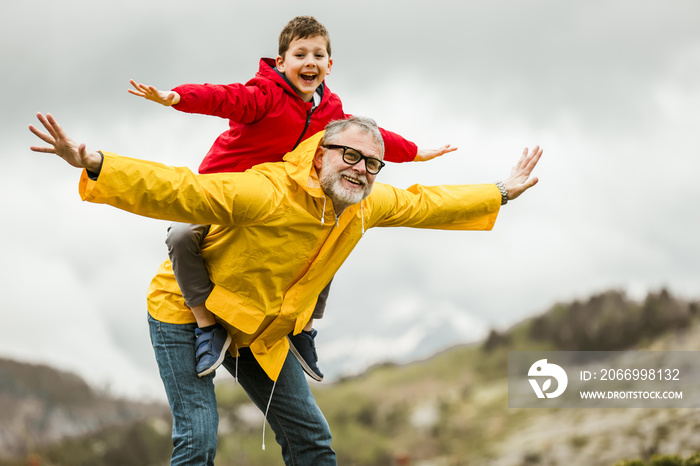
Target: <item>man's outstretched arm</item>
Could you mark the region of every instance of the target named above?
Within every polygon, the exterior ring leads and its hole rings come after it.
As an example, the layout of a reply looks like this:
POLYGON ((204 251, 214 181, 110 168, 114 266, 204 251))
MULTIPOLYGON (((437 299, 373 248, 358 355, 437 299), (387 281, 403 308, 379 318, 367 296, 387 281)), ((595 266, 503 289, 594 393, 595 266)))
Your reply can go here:
POLYGON ((538 182, 537 177, 530 177, 543 152, 538 146, 530 151, 526 148, 508 177, 499 183, 470 185, 427 186, 414 185, 404 190, 376 183, 373 194, 373 214, 370 226, 392 227, 403 226, 407 227, 464 230, 490 230, 493 226, 502 204, 508 201, 519 197, 538 182))
POLYGON ((240 225, 258 221, 277 212, 272 203, 276 187, 263 176, 256 173, 228 173, 213 175, 197 175, 187 168, 171 167, 163 164, 119 156, 106 152, 89 151, 84 144, 79 144, 71 139, 51 115, 37 114, 47 133, 30 125, 30 130, 49 146, 32 146, 31 151, 56 154, 72 166, 85 169, 80 179, 79 190, 82 199, 90 202, 106 204, 142 216, 185 223, 235 225, 240 225))

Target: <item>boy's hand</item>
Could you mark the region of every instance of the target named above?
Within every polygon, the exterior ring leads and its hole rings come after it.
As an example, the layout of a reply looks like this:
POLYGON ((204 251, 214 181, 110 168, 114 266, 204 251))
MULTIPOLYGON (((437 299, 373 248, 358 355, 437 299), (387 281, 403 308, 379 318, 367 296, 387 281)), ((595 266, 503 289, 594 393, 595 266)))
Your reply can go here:
POLYGON ((170 106, 175 105, 180 102, 180 95, 174 91, 161 91, 154 87, 145 85, 140 83, 136 83, 133 79, 129 81, 135 89, 128 89, 128 92, 134 95, 145 98, 165 106, 170 106))
POLYGON ((427 161, 458 149, 457 147, 452 147, 448 144, 438 149, 432 150, 418 149, 416 156, 413 161, 427 161))
POLYGON ((529 178, 532 171, 538 162, 543 152, 538 145, 533 150, 528 153, 528 149, 525 148, 521 157, 516 166, 512 168, 510 176, 502 181, 508 193, 508 200, 515 199, 528 189, 535 185, 538 181, 538 177, 529 178))
POLYGON ((102 163, 102 154, 92 151, 87 151, 85 144, 78 144, 67 136, 64 131, 51 114, 44 115, 38 112, 37 117, 49 133, 44 133, 31 125, 29 127, 30 131, 45 142, 51 145, 51 147, 30 146, 31 151, 46 153, 53 153, 58 155, 71 165, 78 168, 85 168, 95 173, 99 173, 102 163))

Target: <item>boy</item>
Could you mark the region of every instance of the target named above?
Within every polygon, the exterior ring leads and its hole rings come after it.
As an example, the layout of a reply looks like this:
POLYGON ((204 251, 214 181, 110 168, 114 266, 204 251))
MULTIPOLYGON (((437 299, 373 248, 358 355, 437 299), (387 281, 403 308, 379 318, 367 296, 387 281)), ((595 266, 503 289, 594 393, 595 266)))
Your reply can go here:
MULTIPOLYGON (((327 88, 324 81, 332 66, 330 39, 327 30, 313 17, 301 16, 291 19, 279 36, 279 55, 275 60, 261 59, 258 74, 246 84, 216 85, 182 85, 169 92, 131 81, 130 93, 184 112, 205 114, 229 119, 230 129, 219 136, 199 166, 199 173, 242 171, 261 163, 278 161, 307 137, 323 129, 332 120, 346 118, 340 99, 327 88)), ((174 273, 187 305, 192 311, 197 324, 196 335, 197 373, 201 377, 214 371, 223 360, 232 339, 206 307, 205 302, 212 288, 200 250, 209 226, 174 224, 169 228, 167 243, 174 273)), ((314 341, 317 332, 312 327, 313 319, 322 317, 330 283, 319 297, 313 316, 301 334, 289 336, 292 350, 307 374, 320 382, 324 377, 318 367, 314 341)), ((396 162, 425 161, 455 150, 448 145, 436 150, 418 150, 416 145, 389 131, 382 130, 386 151, 386 160, 396 162)))

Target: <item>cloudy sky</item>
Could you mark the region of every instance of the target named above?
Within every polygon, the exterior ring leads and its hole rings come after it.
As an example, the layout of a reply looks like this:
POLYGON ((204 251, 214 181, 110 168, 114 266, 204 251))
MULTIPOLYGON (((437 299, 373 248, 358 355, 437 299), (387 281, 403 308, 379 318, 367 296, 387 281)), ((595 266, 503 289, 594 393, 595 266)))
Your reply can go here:
POLYGON ((77 194, 78 172, 55 158, 27 150, 36 141, 27 128, 37 111, 54 113, 72 137, 93 147, 194 169, 227 122, 215 118, 182 114, 127 94, 130 78, 166 89, 186 82, 244 82, 254 75, 259 57, 276 55, 278 31, 295 15, 312 14, 331 31, 334 66, 327 85, 342 97, 346 112, 365 115, 427 148, 452 143, 459 151, 429 163, 390 165, 380 179, 396 185, 489 182, 505 177, 525 146, 543 145, 545 152, 537 171, 541 184, 504 208, 494 230, 488 233, 399 230, 370 230, 336 278, 326 318, 318 322, 320 356, 328 361, 354 346, 360 355, 399 356, 411 332, 387 347, 386 338, 417 323, 423 328, 444 324, 468 338, 478 338, 491 327, 503 328, 554 304, 614 287, 626 289, 634 297, 664 286, 690 300, 700 297, 699 143, 697 126, 700 121, 700 4, 695 1, 444 1, 331 2, 145 1, 31 0, 0 3, 0 82, 3 88, 0 188, 0 241, 4 246, 0 282, 4 335, 0 342, 0 356, 50 364, 78 372, 100 387, 135 396, 162 396, 145 323, 145 293, 150 279, 166 255, 164 239, 167 222, 143 219, 106 207, 81 203, 77 194))

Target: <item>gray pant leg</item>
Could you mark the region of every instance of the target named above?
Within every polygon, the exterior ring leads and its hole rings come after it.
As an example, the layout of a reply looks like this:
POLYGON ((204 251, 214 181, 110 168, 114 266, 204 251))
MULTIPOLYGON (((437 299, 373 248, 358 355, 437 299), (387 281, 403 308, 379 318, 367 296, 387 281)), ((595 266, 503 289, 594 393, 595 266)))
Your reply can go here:
POLYGON ((166 242, 175 277, 185 299, 187 306, 192 307, 204 303, 213 289, 204 261, 201 255, 201 243, 209 230, 209 226, 173 222, 168 229, 166 242))
POLYGON ((333 278, 322 291, 319 295, 317 301, 312 317, 314 319, 319 319, 323 317, 325 310, 327 300, 332 282, 333 278))

